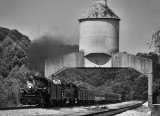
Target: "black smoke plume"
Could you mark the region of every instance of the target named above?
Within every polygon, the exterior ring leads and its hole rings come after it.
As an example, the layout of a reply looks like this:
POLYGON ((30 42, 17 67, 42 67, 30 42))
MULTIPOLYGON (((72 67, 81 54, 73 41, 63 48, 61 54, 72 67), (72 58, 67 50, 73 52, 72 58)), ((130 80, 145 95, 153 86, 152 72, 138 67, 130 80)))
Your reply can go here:
POLYGON ((43 73, 44 71, 44 64, 46 59, 53 58, 66 54, 68 54, 74 52, 78 52, 79 50, 79 49, 78 45, 67 45, 68 43, 68 39, 62 36, 56 36, 47 35, 43 36, 39 38, 32 42, 31 46, 29 48, 29 56, 28 54, 31 63, 34 65, 34 69, 35 68, 39 71, 43 73))

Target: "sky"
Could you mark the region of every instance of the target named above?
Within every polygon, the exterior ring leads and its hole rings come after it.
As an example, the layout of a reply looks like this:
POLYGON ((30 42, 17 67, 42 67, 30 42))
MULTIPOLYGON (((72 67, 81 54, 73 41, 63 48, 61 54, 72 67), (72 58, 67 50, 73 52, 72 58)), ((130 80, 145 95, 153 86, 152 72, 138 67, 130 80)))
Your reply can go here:
MULTIPOLYGON (((79 24, 78 19, 82 16, 84 12, 88 10, 93 3, 93 0, 0 0, 0 27, 5 27, 11 29, 16 29, 22 33, 28 36, 32 41, 41 36, 49 33, 54 35, 57 32, 63 33, 67 38, 75 38, 70 42, 74 43, 78 43, 79 35, 79 24)), ((148 43, 152 40, 152 35, 160 29, 160 0, 108 0, 107 5, 121 18, 120 25, 120 53, 125 51, 130 54, 135 54, 139 52, 146 53, 154 51, 154 48, 149 49, 148 43)))

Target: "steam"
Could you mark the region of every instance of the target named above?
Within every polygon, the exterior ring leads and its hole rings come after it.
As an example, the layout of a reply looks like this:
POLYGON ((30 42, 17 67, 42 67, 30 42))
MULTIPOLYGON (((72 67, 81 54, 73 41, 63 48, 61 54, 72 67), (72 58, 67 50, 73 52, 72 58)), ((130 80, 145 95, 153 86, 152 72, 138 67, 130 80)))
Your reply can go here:
POLYGON ((55 36, 51 35, 47 34, 48 35, 45 35, 39 38, 32 42, 31 46, 29 48, 29 58, 32 64, 34 64, 34 67, 38 70, 42 72, 44 71, 44 64, 46 59, 53 58, 66 54, 68 54, 74 52, 78 52, 79 50, 79 49, 78 45, 69 45, 70 40, 69 42, 68 38, 65 37, 61 35, 53 35, 55 36))

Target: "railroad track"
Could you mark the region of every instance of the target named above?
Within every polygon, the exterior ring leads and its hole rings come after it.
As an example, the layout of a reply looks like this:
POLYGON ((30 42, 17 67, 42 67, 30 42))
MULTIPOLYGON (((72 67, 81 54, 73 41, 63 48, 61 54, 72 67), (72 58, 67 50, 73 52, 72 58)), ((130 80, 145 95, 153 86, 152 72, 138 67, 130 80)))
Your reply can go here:
MULTIPOLYGON (((46 113, 48 109, 49 113, 48 111, 49 114, 45 113, 47 114, 36 114, 36 116, 52 116, 57 115, 61 116, 59 115, 68 116, 112 116, 126 111, 129 110, 139 107, 146 102, 137 102, 137 103, 130 105, 132 104, 125 104, 128 106, 122 105, 118 105, 114 107, 114 105, 110 107, 109 107, 106 105, 89 106, 79 107, 81 109, 77 111, 78 107, 73 106, 71 107, 72 106, 64 107, 60 107, 44 108, 37 108, 33 106, 25 107, 20 107, 4 108, 0 108, 0 110, 5 110, 7 111, 12 110, 11 112, 15 113, 14 109, 15 110, 17 110, 16 112, 22 109, 36 109, 32 112, 36 111, 37 112, 45 111, 46 113), (57 111, 61 113, 59 114, 54 114, 54 110, 56 113, 57 111), (53 113, 50 114, 50 110, 51 112, 53 109, 53 113), (73 109, 75 109, 76 108, 75 112, 73 109)), ((23 111, 24 112, 27 110, 23 111)))
POLYGON ((140 107, 141 105, 142 107, 142 104, 146 103, 144 102, 136 104, 135 105, 127 106, 120 108, 116 109, 112 109, 104 110, 102 108, 102 111, 95 112, 87 114, 81 115, 84 116, 113 116, 117 114, 119 114, 128 110, 129 110, 140 107))

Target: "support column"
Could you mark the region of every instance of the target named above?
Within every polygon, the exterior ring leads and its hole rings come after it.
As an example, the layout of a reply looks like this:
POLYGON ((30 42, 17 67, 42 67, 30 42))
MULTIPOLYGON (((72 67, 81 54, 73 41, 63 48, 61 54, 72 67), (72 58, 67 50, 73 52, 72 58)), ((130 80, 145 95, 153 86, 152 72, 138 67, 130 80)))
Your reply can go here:
POLYGON ((152 109, 153 107, 152 101, 153 103, 152 94, 152 88, 153 82, 153 78, 152 74, 147 74, 148 80, 148 107, 152 109))

